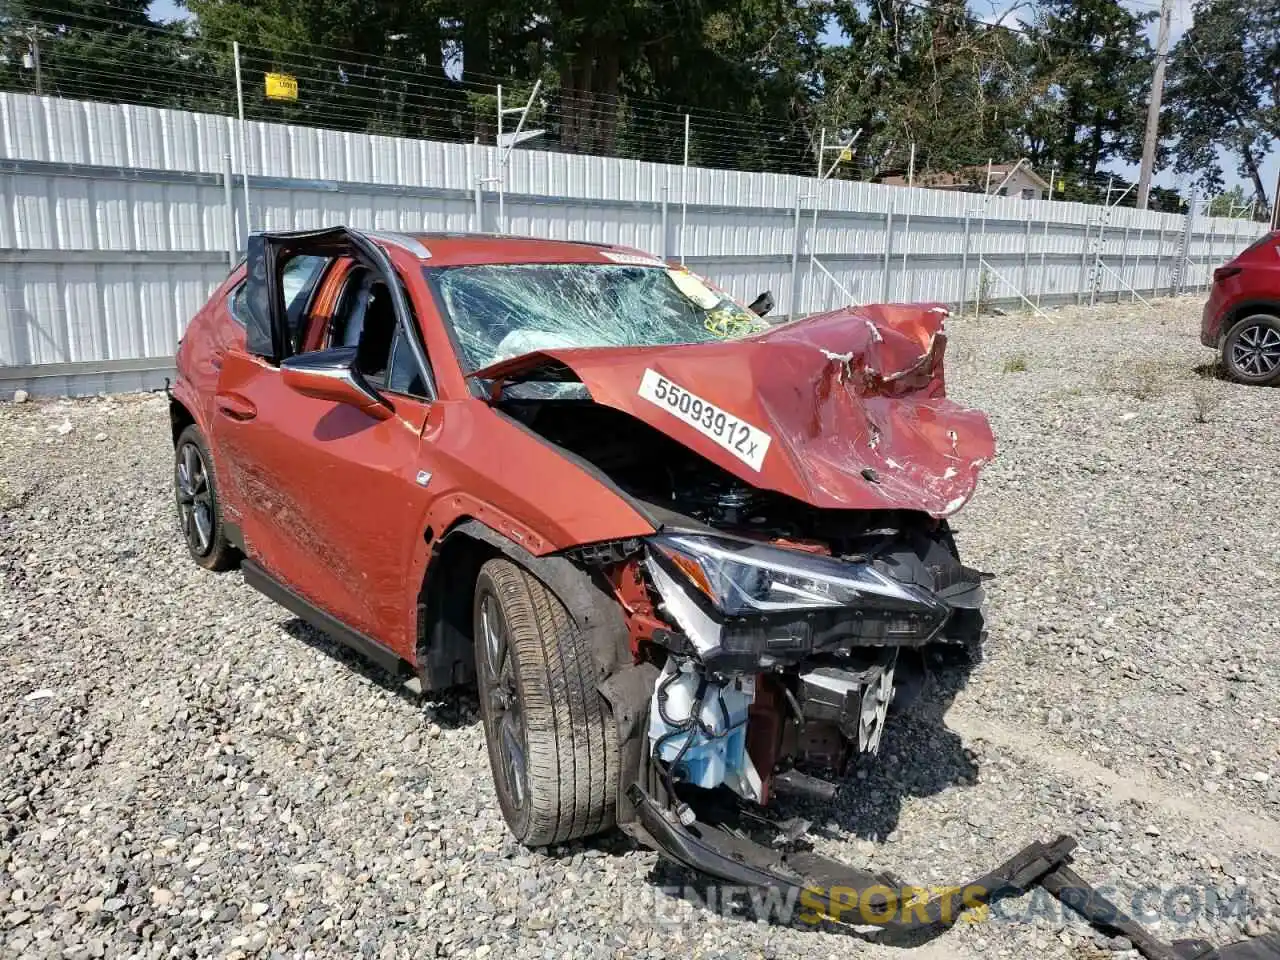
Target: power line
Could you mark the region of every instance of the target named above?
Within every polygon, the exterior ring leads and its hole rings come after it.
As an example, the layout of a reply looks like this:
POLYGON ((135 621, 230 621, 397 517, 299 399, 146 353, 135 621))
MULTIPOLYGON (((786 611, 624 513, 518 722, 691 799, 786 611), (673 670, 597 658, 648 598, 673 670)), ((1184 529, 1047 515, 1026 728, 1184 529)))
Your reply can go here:
MULTIPOLYGON (((452 77, 445 67, 386 52, 358 51, 308 41, 301 50, 282 51, 242 44, 242 63, 257 69, 290 72, 315 89, 312 103, 295 105, 262 100, 261 89, 246 105, 251 118, 303 125, 332 125, 464 141, 477 132, 491 132, 492 109, 475 99, 493 97, 496 83, 527 89, 529 81, 471 71, 452 77)), ((766 163, 795 172, 812 165, 809 122, 785 106, 781 117, 696 107, 686 109, 671 102, 630 95, 560 88, 552 84, 543 118, 550 127, 584 127, 581 138, 569 136, 555 145, 559 150, 601 152, 649 159, 670 158, 680 146, 673 133, 689 115, 694 127, 692 146, 697 163, 735 168, 766 163)), ((79 70, 80 77, 58 76, 53 87, 60 91, 79 90, 94 98, 196 104, 231 112, 232 88, 228 43, 194 36, 189 29, 76 14, 77 21, 101 25, 101 33, 119 36, 118 28, 144 31, 149 41, 140 62, 116 63, 106 60, 79 70), (192 58, 189 68, 147 62, 146 53, 162 54, 173 49, 192 58), (174 86, 165 92, 154 87, 166 81, 174 86)), ((1086 49, 1096 54, 1114 50, 1134 55, 1138 47, 1049 36, 1039 29, 981 22, 966 9, 954 19, 976 35, 998 30, 1025 43, 1086 49)), ((853 165, 851 172, 884 170, 889 157, 868 154, 853 165)), ((22 21, 48 29, 48 22, 62 22, 60 10, 32 3, 27 9, 48 15, 47 21, 22 21)), ((939 11, 920 0, 900 0, 902 6, 936 15, 939 11)), ((1227 92, 1190 42, 1200 67, 1222 91, 1227 92)), ((107 9, 136 12, 106 0, 98 0, 107 9)))
MULTIPOLYGON (((285 53, 241 42, 243 52, 256 51, 268 54, 264 59, 277 60, 287 57, 296 57, 333 64, 339 67, 356 67, 376 69, 383 72, 421 78, 423 71, 421 64, 411 69, 412 60, 388 54, 378 55, 307 41, 307 52, 285 53), (310 52, 313 48, 345 54, 344 58, 324 57, 310 52), (407 66, 388 66, 384 61, 403 64, 407 66)), ((577 91, 624 105, 650 105, 665 109, 682 120, 684 113, 737 120, 741 114, 702 107, 684 107, 646 98, 592 91, 577 91)), ((449 78, 449 82, 456 86, 476 88, 476 92, 486 92, 484 81, 491 85, 532 86, 532 81, 469 71, 463 78, 449 78)), ((196 44, 196 38, 176 38, 171 29, 153 24, 128 24, 133 28, 142 29, 162 35, 168 41, 183 39, 196 44)), ((77 14, 77 19, 96 22, 109 26, 118 26, 118 21, 86 14, 77 14)), ((56 16, 62 12, 54 8, 28 3, 28 9, 56 16)), ((125 11, 130 9, 104 0, 98 0, 104 7, 125 11)), ((205 39, 203 43, 229 45, 229 41, 220 41, 205 39)), ((38 21, 28 21, 39 26, 48 26, 38 21)))
MULTIPOLYGON (((251 63, 257 60, 273 60, 299 77, 332 88, 335 93, 369 92, 384 96, 389 85, 399 95, 427 102, 436 101, 453 110, 463 101, 459 98, 472 93, 491 97, 493 91, 486 89, 467 89, 453 81, 430 81, 414 73, 411 82, 371 76, 358 72, 339 71, 331 73, 293 59, 297 54, 282 55, 262 48, 246 47, 242 59, 251 63), (269 56, 259 56, 260 50, 269 56)), ((661 101, 626 98, 570 88, 558 88, 554 93, 574 99, 576 116, 609 117, 614 108, 659 122, 683 123, 684 113, 661 101)), ((776 122, 721 111, 699 111, 690 115, 699 121, 724 118, 733 129, 757 132, 761 139, 776 138, 776 122)), ((152 64, 141 67, 133 62, 119 74, 123 80, 139 81, 144 79, 132 70, 138 69, 170 75, 178 79, 190 80, 191 69, 152 64)), ((228 77, 230 70, 207 61, 203 66, 209 79, 228 77)), ((86 67, 83 71, 102 77, 113 76, 110 71, 86 67)), ((342 67, 347 64, 318 58, 342 67)), ((409 76, 406 71, 394 71, 409 76)))
MULTIPOLYGON (((410 65, 414 61, 388 54, 378 55, 316 42, 307 41, 307 53, 285 53, 242 43, 242 49, 260 51, 270 55, 264 59, 279 60, 284 57, 303 57, 344 67, 372 68, 383 72, 420 78, 423 70, 420 64, 412 68, 389 66, 385 61, 410 65), (342 59, 315 55, 311 50, 326 50, 346 55, 342 59)), ((976 19, 966 10, 962 21, 975 32, 999 30, 1027 41, 1085 49, 1097 53, 1113 50, 1132 52, 1119 45, 1096 44, 1059 37, 1050 38, 1002 23, 994 24, 976 19)), ((650 104, 681 118, 684 113, 737 120, 740 115, 731 111, 719 111, 702 107, 685 108, 662 101, 584 90, 594 98, 606 99, 624 105, 650 104)), ((502 76, 469 71, 461 79, 448 78, 454 86, 482 87, 479 78, 492 83, 514 84, 529 83, 502 76)), ((171 27, 130 23, 129 26, 157 33, 172 41, 177 39, 171 27)), ((928 13, 936 14, 938 10, 919 0, 899 0, 903 5, 928 13)), ((77 13, 77 18, 115 26, 119 23, 105 18, 77 13)), ((30 3, 28 9, 58 16, 61 10, 30 3)), ((103 6, 129 13, 133 10, 106 0, 100 0, 103 6)))

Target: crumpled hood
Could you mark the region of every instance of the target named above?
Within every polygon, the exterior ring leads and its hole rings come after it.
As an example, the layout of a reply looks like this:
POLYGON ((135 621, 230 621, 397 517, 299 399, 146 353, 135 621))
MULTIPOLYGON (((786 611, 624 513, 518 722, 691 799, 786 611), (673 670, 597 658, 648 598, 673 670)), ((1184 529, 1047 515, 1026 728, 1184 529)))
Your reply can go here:
POLYGON ((739 340, 673 346, 577 348, 536 351, 493 364, 473 376, 497 381, 527 379, 533 371, 565 367, 585 385, 593 400, 635 416, 752 485, 781 493, 820 508, 921 510, 940 518, 954 513, 972 496, 980 469, 995 456, 994 437, 985 415, 946 399, 943 372, 945 308, 916 305, 872 305, 818 315, 739 340))

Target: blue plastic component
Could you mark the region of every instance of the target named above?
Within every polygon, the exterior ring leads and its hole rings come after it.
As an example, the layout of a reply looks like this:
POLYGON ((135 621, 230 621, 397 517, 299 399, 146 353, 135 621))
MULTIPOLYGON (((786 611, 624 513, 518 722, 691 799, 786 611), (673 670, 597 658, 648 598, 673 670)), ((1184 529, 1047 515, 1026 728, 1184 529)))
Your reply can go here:
POLYGON ((689 721, 700 679, 689 667, 679 668, 669 661, 656 686, 650 713, 649 735, 652 744, 660 744, 657 755, 669 764, 680 758, 673 771, 681 780, 708 790, 729 781, 731 786, 741 782, 748 766, 745 743, 746 720, 753 697, 736 683, 729 685, 707 683, 698 713, 701 724, 711 735, 705 733, 695 725, 692 729, 680 730, 689 721))

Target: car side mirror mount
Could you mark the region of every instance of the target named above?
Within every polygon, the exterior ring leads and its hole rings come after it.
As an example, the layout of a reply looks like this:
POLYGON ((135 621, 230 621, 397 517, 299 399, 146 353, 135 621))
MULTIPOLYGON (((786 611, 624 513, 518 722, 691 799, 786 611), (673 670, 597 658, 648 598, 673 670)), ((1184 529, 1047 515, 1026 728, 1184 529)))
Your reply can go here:
POLYGON ((763 292, 749 305, 749 309, 758 316, 765 316, 775 308, 775 302, 771 292, 767 290, 763 292))
POLYGON ((355 407, 375 419, 385 420, 395 412, 390 403, 373 389, 356 367, 357 350, 353 347, 343 347, 294 355, 283 361, 280 366, 284 384, 301 395, 355 407))

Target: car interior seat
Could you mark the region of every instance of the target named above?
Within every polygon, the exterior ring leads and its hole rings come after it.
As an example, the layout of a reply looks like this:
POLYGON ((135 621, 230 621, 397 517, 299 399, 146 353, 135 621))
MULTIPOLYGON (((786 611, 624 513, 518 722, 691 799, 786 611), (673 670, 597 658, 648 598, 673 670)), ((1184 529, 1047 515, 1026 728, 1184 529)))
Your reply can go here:
POLYGON ((386 283, 363 269, 353 273, 343 293, 330 325, 330 346, 335 347, 353 347, 357 349, 356 368, 366 377, 380 381, 386 377, 388 358, 397 320, 386 283))

